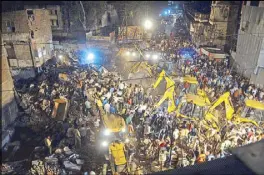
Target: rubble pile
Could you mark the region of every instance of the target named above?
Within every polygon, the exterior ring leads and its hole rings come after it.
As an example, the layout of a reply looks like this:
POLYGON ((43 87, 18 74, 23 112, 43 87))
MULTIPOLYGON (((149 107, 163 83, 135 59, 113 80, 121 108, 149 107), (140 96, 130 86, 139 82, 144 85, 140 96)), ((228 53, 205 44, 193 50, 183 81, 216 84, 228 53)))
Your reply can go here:
POLYGON ((94 146, 96 138, 95 136, 96 130, 94 124, 98 119, 99 112, 96 108, 93 97, 93 93, 90 93, 90 90, 95 90, 102 80, 106 85, 111 79, 115 78, 116 74, 110 73, 104 69, 101 71, 94 67, 80 67, 76 70, 71 67, 68 69, 63 69, 59 68, 51 69, 47 69, 36 78, 29 80, 20 80, 15 83, 17 98, 21 110, 20 112, 20 116, 17 122, 18 125, 28 127, 37 133, 37 137, 41 137, 37 146, 31 155, 31 169, 29 170, 30 174, 65 174, 71 172, 74 174, 81 172, 82 165, 86 165, 84 169, 92 169, 89 167, 97 167, 90 161, 95 161, 99 162, 95 151, 90 151, 94 146), (85 149, 76 149, 76 133, 75 128, 79 128, 84 125, 91 129, 88 140, 84 143, 85 149), (52 145, 52 153, 48 158, 45 150, 43 138, 51 135, 52 145), (85 109, 85 96, 91 100, 91 112, 87 112, 85 109), (57 100, 61 100, 66 102, 66 105, 62 108, 56 104, 57 100), (88 83, 90 87, 86 87, 88 83))
POLYGON ((80 172, 83 164, 84 164, 84 160, 80 159, 80 156, 67 147, 64 147, 64 149, 57 149, 54 154, 48 157, 46 157, 43 161, 39 159, 37 160, 32 161, 31 164, 30 174, 34 175, 41 174, 50 174, 54 175, 70 173, 76 173, 80 172))

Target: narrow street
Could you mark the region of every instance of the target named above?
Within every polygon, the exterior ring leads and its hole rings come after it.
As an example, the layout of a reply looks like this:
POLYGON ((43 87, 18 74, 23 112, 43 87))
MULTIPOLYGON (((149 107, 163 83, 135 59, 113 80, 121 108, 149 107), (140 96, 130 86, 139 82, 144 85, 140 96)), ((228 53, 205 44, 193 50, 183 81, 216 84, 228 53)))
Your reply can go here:
MULTIPOLYGON (((235 32, 233 24, 243 23, 237 20, 239 15, 244 15, 241 2, 206 1, 197 6, 198 2, 172 1, 165 2, 157 1, 108 2, 104 1, 63 1, 45 2, 37 1, 31 3, 15 1, 15 4, 4 2, 3 6, 2 47, 3 100, 2 111, 2 155, 1 174, 58 175, 74 174, 87 175, 111 175, 122 174, 133 175, 166 173, 171 174, 181 170, 194 168, 197 174, 204 174, 203 170, 194 167, 205 166, 208 171, 216 173, 219 160, 226 160, 236 156, 239 161, 244 162, 245 157, 238 155, 238 149, 261 143, 264 137, 264 83, 260 77, 262 70, 260 57, 255 56, 253 60, 259 59, 256 64, 249 60, 240 61, 244 64, 251 64, 252 68, 240 71, 239 61, 224 49, 229 47, 230 40, 228 32, 235 32), (212 8, 210 13, 203 13, 193 8, 204 6, 212 8), (208 42, 208 46, 198 45, 192 41, 196 37, 208 42), (184 8, 188 3, 188 11, 194 10, 193 17, 187 16, 184 8), (217 37, 214 31, 222 30, 224 25, 226 33, 217 37), (225 14, 234 17, 226 20, 225 14), (219 8, 224 6, 226 11, 222 12, 219 8), (219 28, 218 18, 223 20, 219 28)), ((221 165, 228 174, 253 174, 252 163, 240 167, 221 165)), ((242 45, 237 44, 238 55, 243 52, 242 45)), ((259 151, 255 150, 254 155, 260 155, 259 151)), ((261 19, 261 14, 256 15, 261 19)))

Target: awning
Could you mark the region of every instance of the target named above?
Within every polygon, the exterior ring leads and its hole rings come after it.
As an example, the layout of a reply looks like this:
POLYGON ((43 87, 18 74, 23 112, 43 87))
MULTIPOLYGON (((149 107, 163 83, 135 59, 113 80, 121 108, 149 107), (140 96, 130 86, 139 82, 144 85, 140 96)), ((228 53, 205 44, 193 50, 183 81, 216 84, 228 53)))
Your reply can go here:
POLYGON ((220 49, 216 48, 204 47, 206 48, 200 48, 200 54, 204 54, 208 56, 210 60, 211 59, 225 59, 226 57, 226 53, 220 49))

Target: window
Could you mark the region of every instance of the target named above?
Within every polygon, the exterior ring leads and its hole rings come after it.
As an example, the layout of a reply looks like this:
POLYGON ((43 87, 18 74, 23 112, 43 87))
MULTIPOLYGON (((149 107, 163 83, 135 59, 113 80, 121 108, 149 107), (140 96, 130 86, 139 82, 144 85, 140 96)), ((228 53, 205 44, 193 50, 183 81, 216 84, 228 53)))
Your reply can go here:
POLYGON ((259 1, 251 1, 250 4, 250 6, 254 6, 258 7, 259 5, 259 1))
POLYGON ((34 33, 31 29, 30 35, 31 33, 31 38, 34 39, 34 33))
POLYGON ((7 27, 11 27, 11 22, 9 21, 7 21, 6 24, 7 27))
POLYGON ((51 20, 51 26, 58 26, 58 20, 51 20))
POLYGON ((247 3, 247 1, 245 1, 244 0, 243 5, 246 5, 247 3))
POLYGON ((27 14, 29 15, 33 15, 33 10, 27 10, 27 14))
POLYGON ((52 10, 49 10, 51 16, 53 14, 52 10))
POLYGON ((57 16, 57 10, 54 10, 54 11, 57 16))
POLYGON ((6 23, 6 28, 7 32, 15 32, 15 26, 14 22, 8 21, 6 23))

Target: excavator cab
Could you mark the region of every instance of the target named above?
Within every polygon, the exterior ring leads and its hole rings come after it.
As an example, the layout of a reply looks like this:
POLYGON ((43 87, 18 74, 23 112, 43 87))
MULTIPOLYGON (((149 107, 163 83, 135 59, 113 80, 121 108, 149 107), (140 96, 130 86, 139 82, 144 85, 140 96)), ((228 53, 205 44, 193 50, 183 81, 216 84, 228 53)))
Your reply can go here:
POLYGON ((210 104, 207 104, 205 99, 197 95, 191 94, 186 94, 182 99, 180 103, 177 108, 176 113, 177 117, 187 118, 193 120, 198 120, 203 119, 205 108, 210 104))
POLYGON ((237 123, 244 123, 246 122, 254 124, 256 126, 258 126, 264 123, 264 103, 255 100, 251 100, 247 99, 245 102, 244 107, 237 112, 237 114, 235 118, 237 123))

